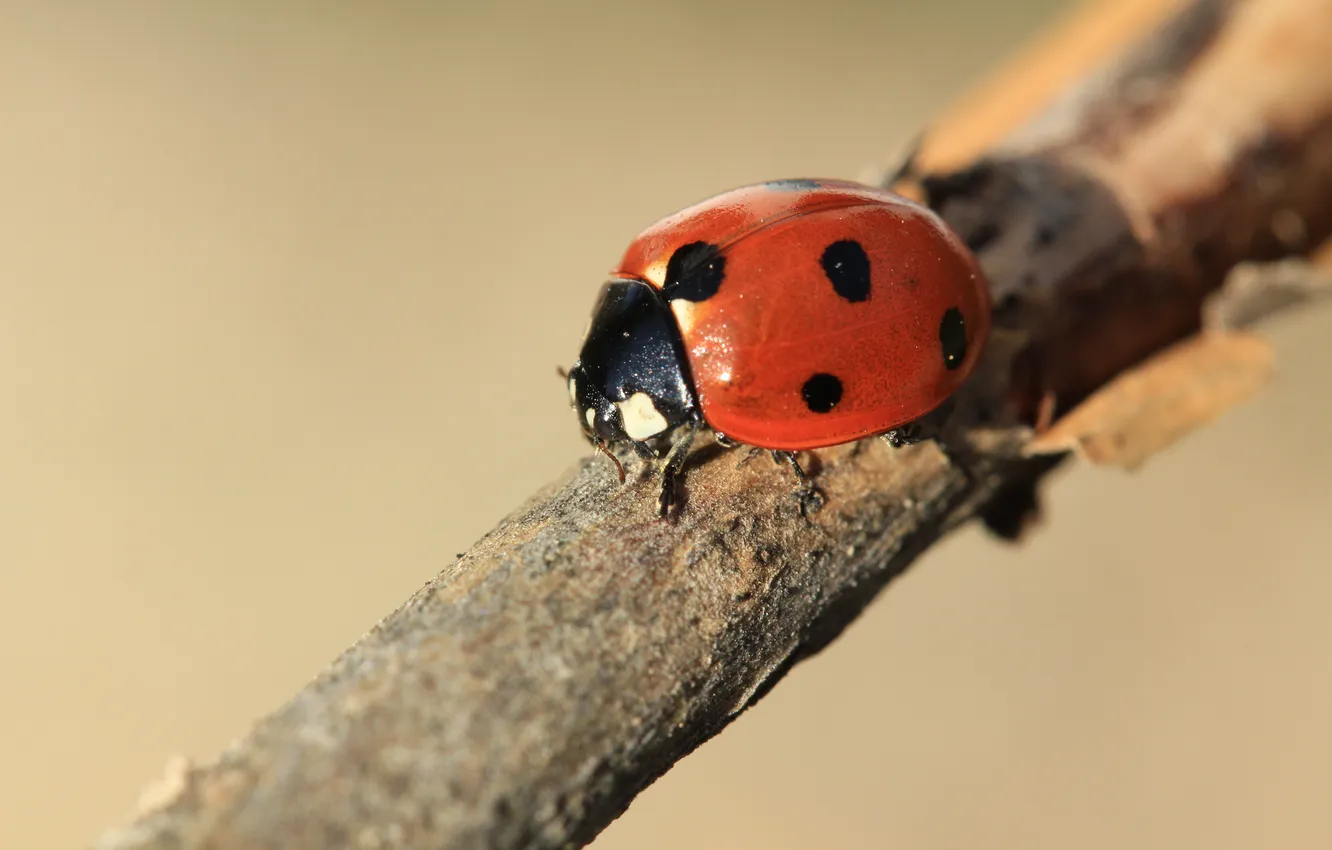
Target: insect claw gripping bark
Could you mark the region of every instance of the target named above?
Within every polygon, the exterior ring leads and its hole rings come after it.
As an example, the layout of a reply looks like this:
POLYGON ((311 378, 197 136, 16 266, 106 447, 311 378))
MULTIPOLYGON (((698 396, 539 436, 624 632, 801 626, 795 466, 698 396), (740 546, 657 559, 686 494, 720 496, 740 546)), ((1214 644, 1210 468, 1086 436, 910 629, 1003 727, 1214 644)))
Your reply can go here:
POLYGON ((811 480, 799 463, 795 453, 790 451, 772 450, 772 456, 775 462, 789 466, 797 478, 799 486, 796 494, 799 501, 800 511, 803 516, 821 509, 825 502, 824 494, 811 480))
POLYGON ((667 519, 679 502, 679 478, 697 430, 696 426, 690 425, 680 430, 662 466, 661 475, 661 486, 658 502, 658 516, 667 519))

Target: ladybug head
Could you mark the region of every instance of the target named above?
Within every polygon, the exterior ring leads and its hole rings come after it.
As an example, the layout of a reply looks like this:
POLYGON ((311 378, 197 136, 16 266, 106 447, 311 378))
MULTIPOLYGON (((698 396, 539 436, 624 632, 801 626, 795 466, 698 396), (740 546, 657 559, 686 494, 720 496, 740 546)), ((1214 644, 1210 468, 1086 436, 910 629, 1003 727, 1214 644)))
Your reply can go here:
POLYGON ((568 373, 570 398, 586 437, 596 446, 628 442, 641 452, 655 453, 668 435, 682 424, 699 419, 697 401, 689 378, 679 331, 667 303, 652 286, 638 280, 614 279, 604 285, 579 357, 568 373))

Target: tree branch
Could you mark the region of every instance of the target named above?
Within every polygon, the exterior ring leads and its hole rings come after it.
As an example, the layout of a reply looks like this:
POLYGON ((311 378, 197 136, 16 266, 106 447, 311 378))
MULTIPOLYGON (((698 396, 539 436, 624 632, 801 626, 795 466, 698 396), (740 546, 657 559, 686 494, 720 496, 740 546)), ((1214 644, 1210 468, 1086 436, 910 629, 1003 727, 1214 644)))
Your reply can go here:
MULTIPOLYGON (((896 451, 876 440, 812 453, 826 507, 802 518, 785 470, 763 462, 736 467, 737 454, 705 446, 687 472, 688 502, 674 524, 655 520, 653 483, 643 476, 620 488, 604 459, 589 457, 518 510, 212 764, 177 769, 131 824, 104 836, 101 848, 557 848, 589 842, 647 785, 756 701, 793 666, 830 642, 886 584, 946 532, 979 515, 1005 533, 1017 533, 1034 505, 1034 485, 1064 456, 1026 454, 1034 424, 1060 420, 1127 370, 1200 330, 1204 303, 1238 263, 1306 254, 1332 231, 1332 6, 1329 0, 1198 0, 966 167, 926 177, 923 194, 974 247, 994 286, 996 329, 984 362, 958 401, 949 437, 966 450, 950 459, 931 442, 896 451)), ((943 129, 938 137, 955 148, 964 143, 943 129)))

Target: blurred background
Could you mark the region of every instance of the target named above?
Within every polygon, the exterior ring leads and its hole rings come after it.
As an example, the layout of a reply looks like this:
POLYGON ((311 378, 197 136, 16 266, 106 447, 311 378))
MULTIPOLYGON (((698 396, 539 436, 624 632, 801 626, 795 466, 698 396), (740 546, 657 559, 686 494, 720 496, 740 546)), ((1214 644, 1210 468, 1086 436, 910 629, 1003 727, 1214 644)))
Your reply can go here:
MULTIPOLYGON (((639 228, 717 190, 778 176, 860 177, 885 162, 936 112, 1065 9, 1061 0, 771 3, 759 0, 461 3, 156 2, 21 4, 0 0, 0 849, 80 847, 123 817, 173 754, 207 759, 291 693, 511 509, 585 452, 555 366, 570 363, 601 278, 639 228)), ((594 845, 602 849, 1324 847, 1332 840, 1332 664, 1331 392, 1332 311, 1311 311, 1273 325, 1281 376, 1260 398, 1132 475, 1073 468, 1051 484, 1049 525, 1019 549, 966 530, 931 552, 838 642, 649 790, 594 845)))

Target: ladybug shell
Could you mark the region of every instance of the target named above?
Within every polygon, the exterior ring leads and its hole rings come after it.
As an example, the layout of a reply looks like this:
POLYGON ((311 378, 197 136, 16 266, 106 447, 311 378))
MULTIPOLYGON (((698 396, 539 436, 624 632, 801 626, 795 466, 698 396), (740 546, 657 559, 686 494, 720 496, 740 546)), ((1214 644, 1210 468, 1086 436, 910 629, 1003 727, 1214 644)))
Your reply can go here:
POLYGON ((702 417, 710 427, 741 443, 780 451, 834 446, 902 426, 940 406, 971 374, 989 332, 990 304, 986 282, 970 251, 933 211, 887 191, 840 181, 789 180, 750 186, 724 193, 674 214, 643 232, 625 252, 615 276, 640 279, 662 292, 678 325, 702 417))

